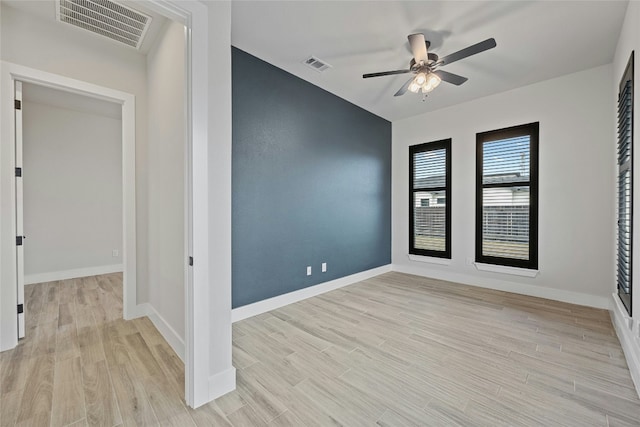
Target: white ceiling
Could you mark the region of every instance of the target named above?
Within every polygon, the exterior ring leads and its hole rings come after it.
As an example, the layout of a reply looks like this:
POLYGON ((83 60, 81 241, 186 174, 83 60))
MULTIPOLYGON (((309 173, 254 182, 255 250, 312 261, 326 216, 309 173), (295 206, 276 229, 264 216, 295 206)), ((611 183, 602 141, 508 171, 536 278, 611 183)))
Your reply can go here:
MULTIPOLYGON (((1 0, 2 4, 22 11, 49 21, 57 22, 56 17, 55 0, 1 0)), ((130 7, 151 16, 152 21, 148 31, 139 50, 140 53, 146 55, 154 44, 158 36, 162 31, 167 20, 165 17, 143 7, 141 2, 128 0, 123 2, 130 7)), ((125 49, 136 50, 134 48, 102 36, 66 23, 58 23, 66 28, 70 31, 80 32, 83 36, 91 37, 98 41, 114 44, 125 49)))
MULTIPOLYGON (((393 121, 611 62, 627 5, 626 1, 605 0, 601 1, 416 1, 396 2, 374 1, 233 1, 232 6, 232 41, 233 45, 378 115, 393 121), (392 96, 410 76, 404 75, 362 79, 364 73, 407 68, 411 58, 406 35, 422 31, 432 43, 431 50, 443 56, 491 37, 497 40, 496 48, 442 68, 469 78, 460 88, 443 82, 423 103, 420 95, 408 93, 401 97, 392 96), (301 63, 312 54, 332 65, 331 69, 319 74, 301 63)), ((48 20, 55 20, 55 1, 2 0, 2 3, 48 20)), ((126 0, 128 4, 153 16, 152 26, 141 49, 141 54, 146 54, 163 28, 166 18, 144 9, 139 1, 126 0)), ((63 23, 71 31, 77 31, 108 43, 116 42, 63 23)), ((122 49, 133 49, 122 44, 122 49)))
POLYGON ((30 83, 23 83, 23 100, 25 104, 31 103, 35 103, 58 107, 117 119, 121 119, 122 105, 117 103, 102 100, 69 92, 30 83))
POLYGON ((232 44, 237 47, 374 113, 389 120, 397 120, 555 77, 606 64, 612 61, 627 5, 626 1, 409 1, 405 2, 277 1, 236 1, 232 3, 232 44), (406 75, 361 79, 364 73, 407 68, 411 58, 406 35, 422 31, 432 43, 431 51, 443 56, 491 37, 497 40, 496 48, 447 66, 442 69, 470 78, 460 88, 443 82, 423 103, 420 95, 408 93, 401 97, 392 96, 407 79, 406 75), (327 72, 319 73, 301 64, 311 54, 333 65, 327 72))

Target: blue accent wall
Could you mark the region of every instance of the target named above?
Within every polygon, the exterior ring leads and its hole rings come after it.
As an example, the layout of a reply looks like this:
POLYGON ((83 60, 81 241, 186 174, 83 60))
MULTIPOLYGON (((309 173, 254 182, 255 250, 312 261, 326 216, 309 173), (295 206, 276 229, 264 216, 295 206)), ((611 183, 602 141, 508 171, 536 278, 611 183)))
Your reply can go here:
POLYGON ((391 263, 391 123, 332 94, 236 48, 232 48, 233 134, 232 173, 232 304, 234 308, 391 263), (328 272, 321 273, 322 262, 328 263, 328 272), (306 276, 306 266, 312 266, 313 275, 306 276))

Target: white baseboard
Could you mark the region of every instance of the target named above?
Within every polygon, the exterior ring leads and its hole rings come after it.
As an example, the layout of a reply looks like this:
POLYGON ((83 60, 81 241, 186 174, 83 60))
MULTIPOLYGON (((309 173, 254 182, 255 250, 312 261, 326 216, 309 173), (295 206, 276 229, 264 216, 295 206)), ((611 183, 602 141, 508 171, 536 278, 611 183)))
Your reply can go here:
POLYGON ((613 293, 610 310, 612 321, 623 350, 632 379, 639 397, 640 395, 640 321, 635 321, 629 317, 617 294, 613 293))
POLYGON ((425 271, 425 268, 403 265, 393 264, 392 270, 398 272, 468 285, 520 294, 564 302, 579 305, 603 309, 610 309, 610 301, 609 297, 593 295, 520 283, 504 280, 489 278, 481 278, 476 276, 432 270, 425 271))
POLYGON ((125 320, 130 320, 146 316, 148 316, 152 309, 151 305, 148 303, 141 303, 143 304, 139 304, 135 305, 133 310, 129 313, 129 317, 125 317, 125 320))
POLYGON ((209 378, 209 399, 213 400, 236 389, 236 369, 232 367, 210 377, 209 378))
POLYGON ((302 289, 236 308, 232 310, 232 322, 236 322, 263 313, 315 296, 364 280, 391 271, 391 264, 379 267, 340 278, 302 289))
POLYGON ((145 316, 149 317, 149 318, 160 333, 182 361, 184 362, 185 352, 185 345, 183 340, 177 333, 156 310, 150 303, 145 303, 141 304, 138 304, 131 318, 137 318, 145 316))
POLYGON ((44 273, 25 275, 24 280, 25 285, 40 283, 84 277, 94 276, 98 275, 114 273, 123 271, 123 264, 118 264, 116 265, 109 265, 92 267, 77 269, 44 273))

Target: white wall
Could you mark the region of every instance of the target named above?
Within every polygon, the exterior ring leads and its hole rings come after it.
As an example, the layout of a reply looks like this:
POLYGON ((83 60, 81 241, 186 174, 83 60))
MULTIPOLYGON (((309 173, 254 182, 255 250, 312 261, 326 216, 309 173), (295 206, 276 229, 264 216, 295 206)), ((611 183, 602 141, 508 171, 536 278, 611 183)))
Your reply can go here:
MULTIPOLYGON (((137 282, 138 302, 148 301, 147 256, 147 160, 147 138, 146 57, 133 49, 125 49, 108 40, 103 40, 94 36, 78 37, 78 30, 71 31, 58 23, 49 21, 36 16, 27 14, 0 3, 2 9, 0 27, 0 59, 6 61, 65 76, 133 94, 136 99, 136 143, 136 184, 137 282)), ((2 204, 6 202, 3 195, 2 204)))
POLYGON ((392 178, 393 200, 392 261, 395 269, 419 275, 607 308, 614 268, 611 254, 615 247, 610 225, 614 222, 615 186, 612 172, 615 162, 614 153, 611 149, 615 107, 609 91, 613 68, 607 65, 513 90, 393 123, 393 169, 392 178), (534 278, 481 271, 466 263, 467 258, 475 259, 475 157, 476 133, 540 121, 539 224, 539 274, 534 278), (452 260, 449 266, 408 260, 408 146, 413 145, 452 137, 452 260))
MULTIPOLYGON (((613 65, 613 73, 609 96, 612 102, 617 103, 618 87, 631 53, 635 49, 634 90, 634 111, 633 178, 634 197, 632 263, 632 298, 633 318, 629 317, 615 294, 612 300, 612 313, 617 332, 624 350, 628 365, 637 390, 640 396, 640 244, 640 209, 638 209, 640 198, 640 136, 639 130, 640 122, 640 3, 631 1, 628 6, 627 12, 616 50, 613 65)), ((617 137, 615 127, 611 132, 609 149, 614 157, 617 150, 617 137)), ((609 292, 617 293, 615 274, 609 277, 609 292)), ((615 157, 612 161, 614 165, 612 176, 617 178, 617 169, 615 157)), ((617 191, 617 180, 609 187, 612 192, 617 191)), ((614 222, 610 232, 615 236, 616 230, 614 222)), ((615 250, 611 255, 615 262, 615 250)))
POLYGON ((184 341, 185 325, 185 219, 185 131, 185 29, 183 25, 170 20, 147 56, 148 130, 148 228, 149 244, 148 255, 149 301, 158 313, 178 335, 184 341))
POLYGON ((231 105, 231 3, 227 1, 207 2, 209 27, 208 41, 209 111, 209 140, 208 157, 209 191, 208 207, 209 223, 209 259, 205 261, 209 264, 209 320, 211 335, 210 344, 210 396, 216 396, 221 390, 228 391, 235 388, 235 371, 232 366, 231 291, 231 105))
POLYGON ((23 136, 24 229, 27 239, 24 250, 26 284, 40 280, 32 276, 122 264, 122 124, 120 119, 77 111, 60 107, 25 101, 23 105, 23 136), (111 256, 114 249, 119 251, 117 257, 111 256))

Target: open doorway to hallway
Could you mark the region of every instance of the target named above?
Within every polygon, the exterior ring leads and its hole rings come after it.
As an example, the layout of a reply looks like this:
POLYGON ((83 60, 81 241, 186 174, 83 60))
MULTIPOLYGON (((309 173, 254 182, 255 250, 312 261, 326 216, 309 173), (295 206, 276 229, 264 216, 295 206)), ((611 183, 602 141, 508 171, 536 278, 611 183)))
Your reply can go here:
MULTIPOLYGON (((20 176, 16 181, 22 185, 22 198, 17 190, 16 198, 18 222, 22 224, 22 232, 29 237, 23 239, 22 250, 23 262, 18 262, 18 280, 22 276, 26 287, 25 312, 28 325, 27 334, 33 333, 32 328, 39 324, 43 308, 39 296, 47 295, 46 301, 55 301, 60 293, 77 297, 79 303, 99 307, 106 317, 112 320, 122 317, 123 285, 123 249, 122 108, 120 104, 30 83, 15 82, 21 85, 22 98, 21 107, 21 131, 15 133, 22 136, 21 144, 16 144, 17 158, 21 157, 20 176), (98 275, 118 273, 102 277, 98 280, 98 275)), ((58 319, 63 324, 74 310, 66 305, 60 307, 58 319)), ((53 312, 48 312, 49 321, 53 312)))
POLYGON ((23 241, 25 285, 111 273, 123 272, 122 131, 122 107, 118 104, 29 83, 22 83, 22 164, 21 168, 23 232, 29 237, 23 241))

